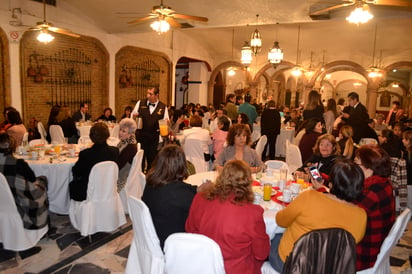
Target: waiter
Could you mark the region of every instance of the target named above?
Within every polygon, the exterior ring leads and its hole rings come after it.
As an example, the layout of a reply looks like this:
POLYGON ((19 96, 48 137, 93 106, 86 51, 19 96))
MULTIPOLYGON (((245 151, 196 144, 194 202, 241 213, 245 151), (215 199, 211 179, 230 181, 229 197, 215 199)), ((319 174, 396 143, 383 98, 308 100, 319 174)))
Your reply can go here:
POLYGON ((159 142, 159 126, 158 121, 162 119, 167 120, 169 119, 168 112, 166 105, 159 100, 159 88, 155 87, 147 89, 147 94, 146 99, 138 101, 136 105, 131 114, 131 118, 135 119, 137 117, 142 118, 143 125, 142 128, 137 130, 136 134, 137 142, 141 143, 141 147, 144 151, 144 155, 142 163, 142 171, 145 171, 145 162, 147 163, 146 168, 147 172, 150 168, 152 163, 156 155, 159 142))

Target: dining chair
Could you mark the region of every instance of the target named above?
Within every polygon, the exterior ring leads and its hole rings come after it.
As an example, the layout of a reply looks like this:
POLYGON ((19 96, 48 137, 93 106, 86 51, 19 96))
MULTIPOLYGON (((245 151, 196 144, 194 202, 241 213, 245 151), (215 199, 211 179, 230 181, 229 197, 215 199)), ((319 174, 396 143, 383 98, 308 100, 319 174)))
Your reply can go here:
POLYGON ((398 242, 404 232, 407 225, 411 218, 411 210, 407 207, 397 218, 391 229, 389 233, 383 242, 381 246, 380 251, 377 257, 377 259, 373 267, 357 272, 357 274, 384 274, 391 273, 390 262, 390 255, 392 250, 398 242))
POLYGON ((49 131, 51 139, 51 143, 56 144, 63 144, 65 141, 65 139, 63 131, 60 125, 52 125, 49 127, 49 131))
POLYGON ((85 236, 93 234, 97 232, 110 232, 115 230, 122 225, 126 223, 125 213, 119 196, 117 192, 118 167, 116 163, 112 161, 103 161, 94 165, 90 173, 87 191, 87 198, 83 201, 70 200, 69 214, 70 220, 73 226, 80 231, 81 235, 85 236))
POLYGON ((36 245, 39 241, 48 231, 48 226, 38 229, 33 230, 25 229, 23 223, 22 219, 19 213, 9 186, 4 174, 0 173, 0 243, 2 243, 4 249, 16 251, 22 251, 31 248, 36 245))
POLYGON ((286 140, 286 156, 285 160, 289 168, 289 172, 291 172, 291 173, 295 171, 303 165, 302 162, 301 154, 300 150, 298 146, 291 143, 290 142, 289 140, 286 140))
POLYGON ((139 150, 134 157, 130 168, 126 183, 124 187, 120 192, 119 195, 122 202, 125 213, 129 213, 128 205, 127 201, 127 197, 131 195, 140 199, 142 197, 146 182, 145 176, 141 169, 142 162, 143 158, 144 150, 139 150))
POLYGON ((313 230, 305 234, 298 239, 294 245, 292 251, 288 256, 284 265, 283 274, 290 274, 294 273, 307 274, 311 274, 315 273, 319 274, 340 273, 355 273, 356 267, 356 244, 352 235, 344 229, 338 228, 325 229, 313 230))
POLYGON ((119 132, 120 128, 118 124, 117 124, 112 128, 114 129, 110 132, 110 136, 113 137, 117 137, 118 139, 119 135, 119 132))
POLYGON ((203 172, 205 172, 209 170, 209 162, 205 160, 204 156, 205 150, 203 142, 200 140, 192 138, 186 138, 184 142, 183 147, 186 157, 186 159, 192 163, 195 167, 195 169, 196 173, 203 172))
POLYGON ((272 267, 268 261, 265 261, 262 266, 261 269, 262 274, 281 274, 278 272, 272 267))
POLYGON ((194 273, 199 274, 225 274, 223 257, 219 246, 215 241, 208 237, 200 234, 186 233, 173 233, 166 239, 164 248, 165 256, 165 273, 168 274, 194 273))
POLYGON ((37 128, 40 134, 41 138, 42 139, 46 140, 47 134, 47 132, 42 122, 40 120, 37 124, 37 128))
POLYGON ((90 130, 92 126, 88 125, 81 125, 83 126, 79 126, 78 129, 80 137, 87 136, 88 138, 90 134, 90 130))
POLYGON ((78 140, 78 144, 84 144, 82 145, 91 144, 92 142, 92 141, 89 136, 80 136, 80 138, 78 140))
POLYGON ((259 140, 256 145, 256 148, 255 149, 260 158, 262 158, 262 154, 267 142, 267 137, 266 135, 262 135, 259 139, 259 140))
POLYGON ((164 274, 165 264, 164 255, 160 246, 160 242, 156 233, 150 213, 148 208, 143 201, 133 196, 129 196, 128 199, 130 214, 133 226, 133 238, 128 257, 125 273, 128 274, 164 274))

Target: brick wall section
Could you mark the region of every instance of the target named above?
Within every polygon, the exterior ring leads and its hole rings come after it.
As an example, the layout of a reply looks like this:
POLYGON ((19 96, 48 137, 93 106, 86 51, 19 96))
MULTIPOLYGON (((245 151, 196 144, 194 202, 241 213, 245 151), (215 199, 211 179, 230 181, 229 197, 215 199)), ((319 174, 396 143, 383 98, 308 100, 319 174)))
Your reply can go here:
POLYGON ((89 102, 89 109, 93 119, 97 118, 108 104, 108 87, 109 71, 108 66, 109 54, 101 42, 93 38, 83 36, 79 38, 74 38, 67 36, 53 33, 55 39, 50 43, 46 45, 41 43, 36 40, 37 32, 26 32, 22 38, 20 52, 21 63, 22 95, 23 111, 22 116, 26 126, 30 118, 34 116, 46 125, 52 104, 68 105, 74 111, 78 110, 81 101, 85 101, 89 102), (29 67, 33 67, 39 75, 41 66, 44 66, 48 71, 48 75, 42 76, 42 81, 36 81, 36 76, 28 76, 28 71, 29 67))
POLYGON ((172 65, 167 56, 162 53, 140 48, 129 46, 127 46, 120 49, 116 55, 115 60, 116 65, 115 80, 116 85, 115 92, 116 110, 117 118, 120 118, 123 113, 124 108, 130 104, 133 108, 138 100, 146 98, 146 94, 148 87, 157 85, 160 89, 160 100, 169 106, 171 102, 172 87, 171 83, 172 65), (125 84, 124 77, 125 75, 128 81, 125 84), (124 81, 119 81, 121 77, 124 81))

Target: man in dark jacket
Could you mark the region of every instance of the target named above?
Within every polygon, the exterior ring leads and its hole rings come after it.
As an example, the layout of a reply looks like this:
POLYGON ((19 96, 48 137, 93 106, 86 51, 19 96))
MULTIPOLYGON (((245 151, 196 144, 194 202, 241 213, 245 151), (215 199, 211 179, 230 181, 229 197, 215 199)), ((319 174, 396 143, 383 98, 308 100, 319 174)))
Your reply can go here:
POLYGON ((266 151, 269 146, 269 159, 274 161, 276 150, 276 139, 280 132, 281 122, 280 114, 276 107, 276 103, 272 100, 267 103, 267 107, 264 110, 261 117, 261 135, 266 135, 268 140, 262 154, 262 160, 265 161, 266 151))

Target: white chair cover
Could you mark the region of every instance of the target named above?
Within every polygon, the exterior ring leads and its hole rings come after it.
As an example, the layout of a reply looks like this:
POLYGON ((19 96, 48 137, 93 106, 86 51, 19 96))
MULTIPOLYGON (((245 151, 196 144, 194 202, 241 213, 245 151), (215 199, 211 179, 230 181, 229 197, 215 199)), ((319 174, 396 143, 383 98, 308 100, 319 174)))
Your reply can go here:
POLYGON ((60 125, 51 125, 49 129, 49 131, 51 139, 51 143, 62 144, 63 144, 65 140, 63 131, 60 125))
POLYGON ((92 141, 89 136, 81 136, 78 140, 78 144, 84 144, 82 145, 91 144, 92 142, 92 141))
POLYGON ((47 140, 43 139, 34 139, 30 141, 29 142, 29 146, 32 147, 36 146, 37 145, 44 145, 48 144, 47 140))
POLYGON ((119 135, 119 132, 120 128, 118 124, 114 126, 112 131, 110 132, 110 136, 113 137, 117 137, 118 139, 119 135))
POLYGON ((81 125, 83 126, 79 126, 78 129, 80 137, 87 136, 88 138, 90 134, 90 130, 92 126, 90 125, 81 125))
POLYGON ((289 168, 289 172, 293 172, 295 171, 302 166, 303 163, 302 162, 301 154, 300 150, 298 146, 291 143, 290 143, 288 139, 286 142, 286 162, 289 168))
POLYGON ((265 165, 270 169, 280 169, 284 168, 288 169, 288 164, 286 162, 278 160, 269 160, 265 162, 265 165))
POLYGON ((46 131, 44 126, 42 122, 39 121, 37 124, 37 128, 41 136, 41 139, 46 139, 47 135, 47 131, 46 131))
POLYGON ((16 251, 22 251, 31 248, 36 245, 41 238, 48 232, 48 226, 35 230, 24 229, 23 223, 16 206, 14 198, 12 195, 10 188, 6 179, 2 173, 0 173, 0 241, 5 249, 16 251))
POLYGON ((166 239, 164 248, 165 254, 165 273, 168 274, 194 273, 195 274, 224 274, 225 272, 223 258, 219 245, 213 240, 201 234, 183 233, 174 233, 166 239))
POLYGON ((129 213, 127 198, 128 196, 132 196, 136 197, 140 199, 142 197, 146 182, 145 176, 141 170, 141 166, 144 152, 144 150, 139 150, 136 154, 133 160, 127 179, 126 183, 123 189, 119 193, 123 206, 125 213, 129 213))
POLYGON ((251 139, 252 143, 259 139, 261 136, 261 128, 260 123, 254 123, 253 126, 253 131, 251 135, 251 139))
POLYGON ((116 163, 112 161, 104 161, 94 165, 89 176, 89 180, 87 192, 87 199, 81 202, 72 200, 70 202, 69 214, 72 225, 81 232, 82 237, 102 231, 108 232, 113 231, 122 225, 126 223, 126 220, 122 204, 117 191, 118 167, 116 163))
POLYGON ((267 137, 266 135, 262 135, 256 145, 256 148, 255 149, 257 153, 260 156, 258 157, 262 157, 262 154, 267 142, 267 137))
POLYGON ((281 274, 278 272, 274 269, 273 268, 268 261, 265 261, 262 266, 261 269, 262 274, 281 274))
POLYGON ((133 239, 129 253, 125 273, 128 274, 164 274, 164 265, 165 267, 164 255, 161 249, 159 240, 155 230, 149 210, 145 204, 141 200, 129 195, 128 200, 130 212, 130 216, 133 224, 133 239))
POLYGON ((406 208, 397 218, 391 229, 389 233, 383 242, 378 255, 375 263, 373 267, 357 272, 359 274, 384 274, 391 273, 390 264, 390 254, 394 246, 396 245, 403 234, 407 225, 410 220, 411 216, 411 212, 409 208, 406 208))
POLYGON ((117 137, 109 137, 107 140, 107 144, 110 146, 117 146, 117 145, 120 141, 121 140, 117 137))
POLYGON ((209 169, 209 163, 205 161, 204 156, 205 150, 203 142, 201 140, 190 138, 186 138, 183 147, 186 157, 186 159, 192 163, 195 167, 195 169, 196 173, 208 171, 209 169))

